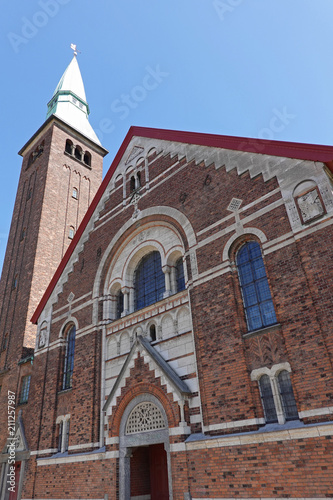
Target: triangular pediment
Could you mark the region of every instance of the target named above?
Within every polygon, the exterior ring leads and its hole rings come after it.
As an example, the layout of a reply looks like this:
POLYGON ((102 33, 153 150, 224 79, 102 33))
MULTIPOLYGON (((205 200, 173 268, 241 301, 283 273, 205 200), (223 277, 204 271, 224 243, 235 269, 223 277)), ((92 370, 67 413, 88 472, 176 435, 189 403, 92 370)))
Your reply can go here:
POLYGON ((174 400, 177 401, 185 396, 190 396, 191 392, 185 381, 181 380, 177 374, 151 344, 148 340, 141 336, 138 336, 134 343, 118 376, 103 408, 103 411, 106 411, 114 406, 117 398, 121 393, 121 389, 126 385, 126 381, 130 376, 130 371, 134 366, 135 359, 139 353, 144 359, 144 363, 149 365, 150 370, 154 370, 156 378, 160 378, 162 385, 167 385, 167 391, 173 394, 174 400))
POLYGON ((20 452, 28 452, 29 450, 25 435, 23 422, 21 413, 20 411, 16 424, 12 426, 9 424, 7 441, 2 451, 2 454, 6 454, 10 453, 15 455, 20 452))

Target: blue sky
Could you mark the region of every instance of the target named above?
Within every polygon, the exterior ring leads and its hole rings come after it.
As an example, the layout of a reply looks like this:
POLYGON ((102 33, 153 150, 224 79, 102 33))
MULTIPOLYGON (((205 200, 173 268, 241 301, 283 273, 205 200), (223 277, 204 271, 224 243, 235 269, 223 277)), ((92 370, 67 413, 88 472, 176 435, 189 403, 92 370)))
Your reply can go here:
POLYGON ((79 63, 91 112, 90 121, 109 153, 104 162, 105 173, 131 125, 321 144, 333 145, 332 46, 333 0, 159 0, 28 0, 2 0, 0 21, 2 74, 1 82, 2 100, 0 119, 1 132, 0 233, 0 267, 3 260, 21 165, 17 152, 43 123, 46 115, 46 106, 63 72, 72 58, 71 43, 76 43, 80 52, 79 63))

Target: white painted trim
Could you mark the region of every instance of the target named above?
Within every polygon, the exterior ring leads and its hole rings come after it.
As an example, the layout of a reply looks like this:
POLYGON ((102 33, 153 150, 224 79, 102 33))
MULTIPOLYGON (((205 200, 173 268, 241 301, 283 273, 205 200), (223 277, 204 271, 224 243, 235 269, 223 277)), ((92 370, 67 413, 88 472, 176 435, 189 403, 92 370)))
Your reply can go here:
POLYGON ((187 435, 191 434, 191 429, 189 426, 185 425, 183 426, 181 426, 169 428, 169 436, 175 436, 182 435, 186 434, 187 435))
POLYGON ((261 418, 252 418, 254 419, 250 419, 235 421, 227 422, 216 424, 212 424, 207 426, 203 425, 203 431, 206 432, 222 430, 248 426, 265 424, 265 419, 261 418))
POLYGON ((329 407, 323 407, 309 410, 305 410, 300 412, 299 413, 300 418, 304 418, 309 417, 318 416, 330 414, 333 414, 333 406, 329 407))
MULTIPOLYGON (((238 211, 240 213, 247 211, 250 208, 276 194, 281 192, 281 188, 277 188, 263 196, 248 204, 240 208, 238 211)), ((197 237, 212 229, 220 225, 233 218, 235 214, 231 214, 226 217, 212 224, 201 230, 197 233, 197 237)))
POLYGON ((105 444, 108 445, 119 444, 119 436, 115 436, 113 437, 107 437, 105 440, 105 444))
MULTIPOLYGON (((71 302, 71 306, 72 305, 92 295, 92 292, 89 292, 75 299, 71 302)), ((54 315, 58 313, 63 310, 67 310, 69 308, 69 304, 65 304, 67 305, 61 307, 57 309, 54 309, 53 313, 54 315)))
POLYGON ((186 445, 183 441, 182 443, 171 443, 170 446, 170 452, 186 452, 186 445))
POLYGON ((217 266, 214 268, 203 273, 198 275, 197 277, 193 279, 193 285, 194 287, 200 285, 217 277, 232 271, 232 269, 229 262, 225 262, 224 264, 217 266), (205 277, 200 277, 204 275, 209 275, 205 277))
POLYGON ((73 445, 68 447, 68 449, 69 451, 80 450, 88 448, 98 448, 100 444, 98 443, 86 443, 88 444, 73 445))
POLYGON ((113 450, 115 451, 109 451, 105 453, 105 459, 110 459, 119 458, 119 451, 117 450, 113 450))
POLYGON ((201 421, 201 415, 199 414, 194 414, 196 415, 191 415, 190 418, 190 423, 192 424, 197 423, 201 423, 202 419, 201 421))
POLYGON ((301 238, 309 235, 319 230, 327 227, 333 224, 333 218, 331 217, 324 221, 318 222, 316 220, 315 226, 313 227, 308 227, 304 230, 301 232, 295 234, 295 240, 301 239, 301 238))
POLYGON ((248 234, 257 236, 261 243, 263 243, 267 241, 267 236, 264 234, 265 233, 257 228, 251 227, 243 228, 243 224, 245 224, 245 219, 241 221, 242 225, 240 229, 236 224, 235 227, 236 233, 232 235, 226 243, 223 249, 223 255, 222 257, 223 261, 229 261, 229 251, 233 243, 238 239, 245 234, 248 234))
POLYGON ((228 435, 210 438, 205 440, 186 442, 186 447, 187 451, 212 448, 235 446, 239 446, 280 441, 291 441, 297 439, 318 438, 324 436, 333 436, 333 423, 320 425, 299 427, 292 429, 286 429, 276 430, 269 432, 260 432, 228 436, 228 435))
POLYGON ((290 238, 292 238, 294 237, 294 233, 292 232, 288 232, 279 237, 272 240, 266 242, 262 244, 262 248, 264 249, 268 249, 267 248, 278 244, 290 238))
POLYGON ((108 458, 117 458, 109 455, 116 452, 102 452, 100 453, 93 453, 78 455, 71 455, 58 457, 54 457, 37 459, 37 466, 51 465, 55 465, 59 464, 68 463, 84 462, 96 460, 102 460, 108 458))
POLYGON ((34 456, 33 455, 39 456, 37 455, 49 454, 58 452, 58 449, 56 448, 50 448, 52 449, 48 449, 32 451, 31 450, 30 455, 34 456))
MULTIPOLYGON (((327 500, 327 496, 326 498, 320 497, 292 497, 294 498, 288 497, 288 500, 327 500)), ((281 500, 281 497, 255 497, 257 498, 250 497, 244 498, 242 496, 242 500, 281 500)), ((209 497, 202 498, 196 497, 192 497, 192 500, 235 500, 235 497, 225 498, 226 497, 220 498, 213 497, 215 498, 209 497)))

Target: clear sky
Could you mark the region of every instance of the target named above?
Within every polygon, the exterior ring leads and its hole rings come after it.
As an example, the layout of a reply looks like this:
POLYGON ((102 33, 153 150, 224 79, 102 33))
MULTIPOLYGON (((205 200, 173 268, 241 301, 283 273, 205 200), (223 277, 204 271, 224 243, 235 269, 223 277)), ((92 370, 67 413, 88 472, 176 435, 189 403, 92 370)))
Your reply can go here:
POLYGON ((333 0, 47 0, 2 0, 0 24, 1 41, 0 52, 2 64, 0 125, 1 129, 0 198, 0 268, 3 260, 22 160, 17 153, 44 121, 46 116, 46 107, 61 76, 72 58, 71 43, 76 43, 80 52, 78 59, 91 112, 90 121, 102 143, 110 152, 103 162, 105 173, 131 125, 320 144, 333 145, 332 50, 333 0))

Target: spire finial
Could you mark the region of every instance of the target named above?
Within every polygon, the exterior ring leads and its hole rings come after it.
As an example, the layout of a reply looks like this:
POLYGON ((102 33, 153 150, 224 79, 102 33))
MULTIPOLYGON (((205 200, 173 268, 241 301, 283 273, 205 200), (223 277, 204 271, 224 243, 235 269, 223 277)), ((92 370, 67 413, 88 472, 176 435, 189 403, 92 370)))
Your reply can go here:
POLYGON ((70 48, 74 51, 74 56, 77 56, 78 53, 82 53, 81 52, 77 50, 77 45, 75 44, 71 44, 70 48))

